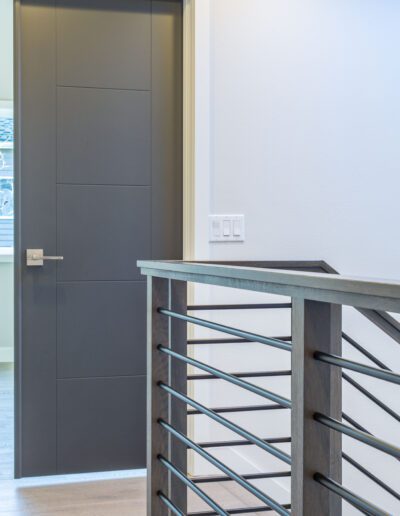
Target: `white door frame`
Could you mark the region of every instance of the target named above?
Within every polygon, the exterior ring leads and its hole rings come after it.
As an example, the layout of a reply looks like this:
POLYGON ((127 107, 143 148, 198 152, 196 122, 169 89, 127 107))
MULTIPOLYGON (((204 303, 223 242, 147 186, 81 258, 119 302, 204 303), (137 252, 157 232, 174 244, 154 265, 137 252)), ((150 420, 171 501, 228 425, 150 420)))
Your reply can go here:
MULTIPOLYGON (((195 6, 195 0, 183 0, 183 200, 183 212, 182 216, 183 228, 183 260, 195 260, 195 6)), ((187 301, 189 305, 194 303, 194 289, 193 283, 188 283, 187 301)), ((188 418, 188 436, 194 438, 193 418, 188 418)), ((188 454, 188 472, 193 474, 194 466, 192 454, 188 454)), ((189 385, 188 394, 193 397, 193 387, 189 385)), ((191 327, 188 331, 188 338, 193 338, 191 327)))
MULTIPOLYGON (((208 216, 210 212, 210 61, 210 44, 209 31, 211 0, 183 0, 183 260, 205 259, 209 259, 208 232, 208 216)), ((189 302, 192 294, 189 291, 189 302)))
POLYGON ((195 7, 196 0, 183 0, 183 260, 192 260, 195 256, 194 234, 195 228, 195 7))

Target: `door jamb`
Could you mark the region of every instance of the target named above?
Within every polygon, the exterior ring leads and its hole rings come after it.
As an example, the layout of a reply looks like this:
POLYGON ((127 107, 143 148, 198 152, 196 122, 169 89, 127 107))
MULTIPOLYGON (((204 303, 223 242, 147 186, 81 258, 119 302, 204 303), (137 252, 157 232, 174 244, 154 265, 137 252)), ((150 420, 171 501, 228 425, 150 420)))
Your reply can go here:
POLYGON ((183 260, 193 260, 195 257, 195 6, 196 0, 183 0, 183 260))
MULTIPOLYGON (((195 148, 196 150, 195 133, 195 77, 196 73, 195 46, 196 0, 183 0, 183 143, 183 251, 183 260, 195 260, 195 251, 196 225, 195 221, 196 211, 196 193, 195 189, 196 169, 195 148)), ((194 283, 188 283, 187 290, 187 301, 188 305, 194 304, 194 283)), ((194 423, 193 418, 188 418, 187 425, 187 430, 189 437, 194 438, 194 423)), ((194 473, 194 459, 193 454, 188 454, 187 462, 188 473, 194 473)), ((194 386, 190 382, 187 387, 189 396, 193 397, 194 386)), ((188 340, 194 336, 193 327, 189 326, 187 336, 188 340)))

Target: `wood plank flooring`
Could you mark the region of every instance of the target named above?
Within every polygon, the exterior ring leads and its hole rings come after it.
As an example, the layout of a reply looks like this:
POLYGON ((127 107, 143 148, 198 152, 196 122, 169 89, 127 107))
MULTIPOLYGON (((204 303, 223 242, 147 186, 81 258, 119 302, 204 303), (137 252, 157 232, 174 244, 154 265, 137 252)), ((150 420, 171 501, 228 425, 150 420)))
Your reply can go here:
POLYGON ((123 479, 73 483, 24 487, 19 487, 19 481, 0 482, 0 516, 36 516, 40 515, 47 516, 138 516, 145 516, 145 478, 134 478, 132 479, 123 479))
MULTIPOLYGON (((0 516, 146 516, 146 478, 141 478, 128 478, 111 480, 91 481, 51 485, 45 485, 24 487, 22 481, 0 481, 0 516)), ((233 486, 211 484, 202 488, 225 508, 240 507, 261 504, 251 497, 236 490, 233 486)), ((189 491, 189 511, 200 511, 207 510, 208 506, 192 493, 189 491)), ((269 511, 271 515, 276 514, 269 511)))

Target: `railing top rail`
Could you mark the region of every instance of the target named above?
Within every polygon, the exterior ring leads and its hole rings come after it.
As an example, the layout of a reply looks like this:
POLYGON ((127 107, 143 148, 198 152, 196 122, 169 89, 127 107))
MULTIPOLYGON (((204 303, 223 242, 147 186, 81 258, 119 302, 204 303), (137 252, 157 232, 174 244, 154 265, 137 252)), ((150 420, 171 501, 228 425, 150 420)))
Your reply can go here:
POLYGON ((400 281, 376 279, 368 279, 323 273, 288 270, 210 263, 201 263, 181 261, 138 261, 138 265, 144 275, 236 288, 283 295, 288 296, 378 310, 385 310, 400 313, 400 281))

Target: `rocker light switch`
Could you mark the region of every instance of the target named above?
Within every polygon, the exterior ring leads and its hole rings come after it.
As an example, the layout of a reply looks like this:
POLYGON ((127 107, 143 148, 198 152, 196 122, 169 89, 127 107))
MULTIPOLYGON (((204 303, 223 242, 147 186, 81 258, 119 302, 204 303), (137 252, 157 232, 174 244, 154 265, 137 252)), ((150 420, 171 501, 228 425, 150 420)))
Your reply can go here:
POLYGON ((224 219, 223 222, 223 237, 229 237, 231 234, 231 221, 226 219, 224 219))
POLYGON ((244 241, 244 215, 209 215, 209 242, 240 242, 244 241))
POLYGON ((240 237, 242 233, 242 222, 239 220, 234 220, 233 223, 233 236, 236 237, 240 237))

